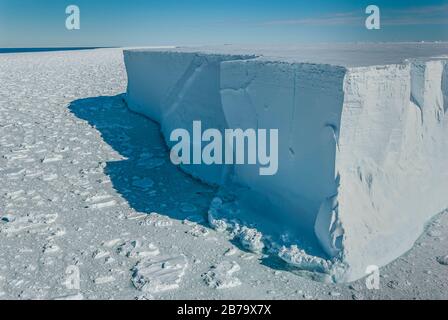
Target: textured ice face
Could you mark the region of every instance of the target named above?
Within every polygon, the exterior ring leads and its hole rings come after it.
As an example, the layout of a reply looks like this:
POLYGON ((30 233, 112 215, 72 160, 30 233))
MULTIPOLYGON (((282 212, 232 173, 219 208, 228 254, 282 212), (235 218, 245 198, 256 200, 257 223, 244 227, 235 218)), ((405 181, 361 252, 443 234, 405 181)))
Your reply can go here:
MULTIPOLYGON (((279 129, 279 170, 275 176, 259 176, 257 166, 182 166, 185 171, 206 182, 226 187, 236 185, 246 187, 236 196, 244 210, 259 216, 261 221, 268 217, 319 244, 333 264, 329 262, 328 274, 337 274, 334 281, 350 281, 362 277, 369 265, 383 266, 407 251, 420 234, 426 221, 448 206, 445 195, 448 188, 448 167, 444 164, 448 154, 447 136, 446 91, 447 64, 443 58, 428 59, 448 52, 446 45, 403 44, 399 45, 366 45, 292 48, 281 50, 274 48, 251 49, 230 47, 220 48, 178 49, 159 51, 124 51, 129 81, 127 101, 130 108, 160 122, 166 140, 173 128, 190 128, 193 120, 200 120, 208 128, 279 129), (329 63, 334 65, 301 63, 310 61, 329 63)), ((213 218, 212 224, 228 229, 228 221, 213 218)), ((281 257, 295 256, 286 248, 281 251, 281 257)))
POLYGON ((447 92, 443 84, 446 70, 446 60, 413 60, 406 64, 352 69, 347 76, 345 88, 345 99, 341 123, 341 131, 337 156, 336 169, 341 177, 341 185, 338 195, 338 207, 339 217, 344 230, 344 258, 352 267, 350 281, 363 275, 363 270, 369 264, 381 266, 388 263, 411 248, 414 242, 423 231, 424 225, 434 215, 442 211, 448 206, 448 202, 445 195, 448 190, 448 170, 444 160, 448 155, 448 131, 447 127, 448 117, 444 109, 444 96, 447 92))

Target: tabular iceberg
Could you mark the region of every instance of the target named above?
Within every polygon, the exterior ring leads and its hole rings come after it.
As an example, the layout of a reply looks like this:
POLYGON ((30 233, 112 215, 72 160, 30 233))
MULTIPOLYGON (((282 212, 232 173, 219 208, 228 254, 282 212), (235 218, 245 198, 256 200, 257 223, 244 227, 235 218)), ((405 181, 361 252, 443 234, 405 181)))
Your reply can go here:
POLYGON ((366 268, 371 265, 383 266, 410 249, 430 218, 448 207, 448 81, 448 44, 408 44, 321 45, 277 48, 245 48, 230 46, 210 48, 136 49, 125 50, 124 55, 128 78, 127 104, 131 109, 159 122, 168 144, 170 132, 177 128, 191 129, 192 122, 199 119, 206 128, 279 129, 278 174, 271 176, 260 176, 258 166, 238 165, 197 165, 183 166, 184 170, 207 183, 223 186, 243 186, 245 191, 238 192, 239 200, 263 219, 270 217, 318 243, 325 254, 323 258, 308 256, 296 247, 282 248, 278 254, 287 262, 302 261, 308 266, 317 265, 316 271, 329 273, 338 282, 353 281, 365 275, 366 268))

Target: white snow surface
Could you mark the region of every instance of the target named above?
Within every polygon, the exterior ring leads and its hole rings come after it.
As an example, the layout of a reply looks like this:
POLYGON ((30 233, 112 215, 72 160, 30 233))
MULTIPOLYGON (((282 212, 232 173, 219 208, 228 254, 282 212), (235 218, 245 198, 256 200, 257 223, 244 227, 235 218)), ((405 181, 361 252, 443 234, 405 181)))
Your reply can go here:
MULTIPOLYGON (((182 128, 191 130, 193 120, 201 120, 203 127, 222 130, 228 128, 279 129, 279 171, 274 176, 259 176, 259 167, 251 165, 183 165, 183 169, 195 177, 230 190, 242 185, 235 200, 238 204, 238 219, 245 220, 243 224, 256 222, 257 227, 274 233, 286 225, 294 236, 300 235, 311 248, 307 253, 328 259, 332 281, 339 282, 353 281, 363 276, 369 265, 384 266, 409 250, 420 235, 429 219, 447 208, 448 174, 448 119, 446 103, 448 45, 444 43, 405 43, 401 44, 365 44, 282 47, 242 47, 230 46, 190 48, 125 50, 125 62, 129 79, 126 100, 130 108, 158 122, 169 145, 169 135, 173 129, 182 128)), ((216 220, 211 213, 214 228, 225 230, 230 226, 226 218, 216 220)))
MULTIPOLYGON (((258 212, 250 219, 251 211, 230 192, 203 184, 183 173, 170 163, 169 155, 157 124, 129 110, 123 100, 127 82, 121 49, 99 49, 82 51, 0 54, 0 299, 310 299, 448 299, 448 280, 447 254, 448 216, 446 212, 433 219, 412 250, 380 269, 380 290, 368 290, 363 279, 347 284, 334 284, 324 275, 316 274, 316 267, 326 271, 333 262, 311 254, 314 246, 307 246, 305 240, 285 230, 276 238, 271 234, 272 228, 265 228, 269 219, 258 212), (80 282, 79 289, 67 286, 73 267, 79 268, 80 282), (211 229, 206 218, 210 217, 223 232, 211 229), (163 272, 164 261, 176 261, 163 272), (255 224, 249 225, 240 220, 242 215, 255 224)), ((434 213, 424 210, 428 217, 434 213)))

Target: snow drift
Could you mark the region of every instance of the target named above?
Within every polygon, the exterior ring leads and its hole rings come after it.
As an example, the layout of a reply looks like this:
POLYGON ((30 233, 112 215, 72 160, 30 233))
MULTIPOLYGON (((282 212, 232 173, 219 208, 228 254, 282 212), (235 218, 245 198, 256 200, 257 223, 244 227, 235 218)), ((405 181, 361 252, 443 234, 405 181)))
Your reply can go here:
POLYGON ((314 271, 330 273, 334 282, 354 281, 363 276, 369 265, 383 266, 410 249, 430 218, 448 207, 448 168, 446 161, 448 154, 448 65, 444 57, 432 58, 448 52, 447 44, 403 44, 393 46, 389 44, 287 48, 237 48, 230 46, 218 48, 180 48, 165 50, 125 49, 124 55, 128 78, 127 104, 131 109, 159 122, 168 144, 171 130, 178 128, 190 130, 193 120, 201 120, 204 127, 222 130, 228 128, 279 129, 279 169, 275 176, 259 176, 259 167, 244 165, 195 165, 183 166, 184 170, 205 182, 225 187, 242 186, 244 191, 238 192, 239 201, 261 219, 269 218, 319 243, 326 255, 314 259, 294 246, 281 248, 279 255, 286 261, 300 267, 295 261, 305 261, 307 266, 320 265, 314 271), (309 263, 318 259, 318 264, 309 263))

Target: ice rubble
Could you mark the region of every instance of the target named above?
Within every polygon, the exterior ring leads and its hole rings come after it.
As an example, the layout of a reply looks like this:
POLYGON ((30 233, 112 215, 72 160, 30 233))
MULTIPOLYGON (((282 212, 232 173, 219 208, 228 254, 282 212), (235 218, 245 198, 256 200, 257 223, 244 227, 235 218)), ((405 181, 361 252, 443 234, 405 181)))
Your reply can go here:
POLYGON ((184 170, 206 182, 223 186, 236 185, 246 187, 239 195, 240 201, 262 216, 269 216, 311 238, 317 238, 328 259, 310 256, 295 246, 279 250, 279 256, 293 265, 307 268, 318 266, 315 271, 335 274, 333 281, 351 281, 362 277, 368 265, 383 266, 410 249, 423 230, 426 221, 448 207, 448 168, 446 161, 448 154, 448 65, 443 55, 448 53, 448 44, 378 44, 332 45, 274 48, 244 48, 231 46, 156 50, 137 49, 123 51, 128 77, 127 103, 131 109, 159 122, 168 144, 170 131, 178 127, 190 130, 193 120, 201 120, 204 127, 221 129, 230 128, 279 129, 279 170, 275 176, 259 176, 257 166, 194 166, 183 166, 184 170))

